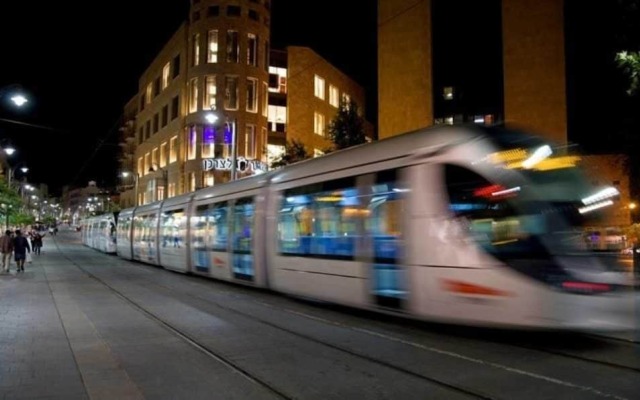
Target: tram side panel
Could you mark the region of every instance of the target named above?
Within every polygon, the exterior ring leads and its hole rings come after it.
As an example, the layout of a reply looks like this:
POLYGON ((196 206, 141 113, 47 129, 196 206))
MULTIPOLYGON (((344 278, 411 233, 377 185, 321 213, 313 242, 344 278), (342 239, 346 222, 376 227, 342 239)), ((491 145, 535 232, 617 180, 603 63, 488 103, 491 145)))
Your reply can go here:
POLYGON ((178 206, 173 206, 164 210, 160 213, 159 230, 159 255, 161 266, 175 271, 184 272, 188 272, 187 257, 187 220, 188 202, 178 206))
POLYGON ((362 226, 359 222, 361 212, 358 203, 357 177, 343 171, 340 175, 328 174, 321 177, 304 178, 273 187, 270 194, 271 201, 266 235, 271 283, 274 289, 286 293, 358 307, 366 307, 369 296, 369 282, 365 264, 359 257, 362 235, 362 226))
POLYGON ((124 210, 119 214, 118 223, 116 228, 117 230, 116 251, 118 256, 130 260, 132 259, 131 237, 133 209, 127 209, 129 210, 124 210))
POLYGON ((264 196, 258 196, 259 190, 211 197, 196 198, 189 224, 191 244, 191 269, 193 273, 197 274, 244 284, 263 287, 267 285, 264 256, 264 252, 259 249, 264 243, 261 237, 264 230, 264 196))

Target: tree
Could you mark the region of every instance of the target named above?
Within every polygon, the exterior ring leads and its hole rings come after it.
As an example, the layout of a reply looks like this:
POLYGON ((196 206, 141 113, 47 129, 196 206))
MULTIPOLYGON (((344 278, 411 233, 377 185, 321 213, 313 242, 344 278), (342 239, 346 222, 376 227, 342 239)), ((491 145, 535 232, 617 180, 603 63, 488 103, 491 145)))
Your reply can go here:
POLYGON ((640 93, 640 52, 634 52, 622 51, 616 54, 616 60, 618 67, 622 69, 624 73, 629 79, 629 87, 626 92, 630 96, 640 93))
POLYGON ((284 153, 278 158, 274 160, 271 164, 270 168, 278 168, 304 160, 310 158, 311 156, 307 151, 303 143, 295 139, 286 143, 284 153))
POLYGON ((358 114, 358 105, 352 100, 346 102, 343 98, 340 102, 337 114, 330 123, 328 129, 328 135, 330 139, 334 144, 335 150, 343 149, 357 145, 362 144, 366 142, 366 138, 364 130, 364 119, 358 114))

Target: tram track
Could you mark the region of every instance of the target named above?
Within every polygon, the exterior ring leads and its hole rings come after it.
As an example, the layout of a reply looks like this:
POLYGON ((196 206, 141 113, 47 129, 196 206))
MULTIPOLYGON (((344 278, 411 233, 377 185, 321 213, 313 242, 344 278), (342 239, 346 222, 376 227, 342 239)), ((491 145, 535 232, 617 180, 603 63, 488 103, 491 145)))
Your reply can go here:
MULTIPOLYGON (((413 347, 420 350, 445 355, 478 364, 568 387, 577 390, 589 392, 600 397, 612 398, 622 400, 627 398, 608 394, 593 388, 576 384, 551 377, 527 371, 445 350, 424 345, 423 344, 382 333, 369 329, 365 329, 281 307, 262 301, 240 296, 230 291, 226 291, 223 293, 236 297, 240 297, 246 301, 250 301, 269 308, 324 323, 344 328, 363 334, 413 347)), ((189 297, 220 309, 260 323, 270 327, 295 336, 359 358, 439 385, 477 398, 488 399, 496 398, 471 388, 458 386, 408 369, 388 361, 379 359, 350 349, 282 326, 251 314, 221 304, 208 298, 167 286, 144 277, 145 281, 165 291, 182 296, 189 297)), ((640 371, 640 369, 560 352, 522 345, 484 340, 485 342, 521 348, 531 351, 543 352, 554 355, 597 364, 605 367, 622 369, 636 373, 640 371)), ((149 268, 157 268, 150 265, 149 268)), ((84 272, 93 275, 89 271, 84 272)), ((122 274, 119 270, 116 274, 122 274)))
MULTIPOLYGON (((296 399, 277 388, 272 384, 261 378, 219 352, 211 348, 195 337, 182 329, 160 317, 105 281, 65 255, 64 257, 74 266, 92 279, 105 287, 116 296, 127 303, 133 308, 177 337, 184 341, 197 350, 243 376, 248 380, 264 388, 279 398, 284 399, 296 399)), ((257 318, 249 314, 203 299, 145 279, 149 283, 166 291, 170 291, 202 301, 219 308, 251 319, 301 338, 333 349, 367 361, 434 384, 451 391, 478 399, 489 400, 495 400, 496 398, 472 389, 456 386, 440 380, 429 377, 384 361, 379 360, 314 338, 257 318)))

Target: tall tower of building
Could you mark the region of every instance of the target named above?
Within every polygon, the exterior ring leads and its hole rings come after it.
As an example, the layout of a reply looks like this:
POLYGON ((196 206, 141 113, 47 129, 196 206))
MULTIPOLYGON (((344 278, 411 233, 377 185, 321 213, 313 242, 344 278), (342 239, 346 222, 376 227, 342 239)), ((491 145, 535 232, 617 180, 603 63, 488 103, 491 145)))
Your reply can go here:
MULTIPOLYGON (((186 130, 185 143, 186 149, 184 171, 186 179, 184 191, 188 192, 200 187, 228 181, 230 177, 230 171, 225 170, 229 163, 202 163, 206 159, 225 160, 231 156, 233 131, 235 131, 237 155, 239 159, 266 161, 269 68, 270 14, 270 0, 191 0, 190 21, 187 32, 188 37, 186 130), (218 119, 212 123, 211 115, 218 119)), ((248 163, 238 170, 238 177, 252 173, 248 163)))
POLYGON ((425 0, 421 1, 397 0, 378 0, 378 25, 379 137, 383 138, 422 128, 437 123, 473 122, 490 124, 499 121, 529 129, 559 143, 567 142, 567 117, 565 76, 563 0, 425 0))

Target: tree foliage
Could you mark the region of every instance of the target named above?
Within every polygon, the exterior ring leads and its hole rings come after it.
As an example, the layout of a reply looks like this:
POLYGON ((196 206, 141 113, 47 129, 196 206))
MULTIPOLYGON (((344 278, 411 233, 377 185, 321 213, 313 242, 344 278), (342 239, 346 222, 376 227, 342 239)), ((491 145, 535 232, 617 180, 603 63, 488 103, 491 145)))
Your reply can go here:
POLYGON ((284 153, 280 157, 273 161, 270 167, 273 168, 278 168, 304 160, 309 158, 312 156, 307 152, 306 148, 302 142, 294 139, 286 143, 284 153))
POLYGON ((635 52, 621 51, 616 56, 616 62, 618 67, 621 68, 629 80, 629 86, 626 93, 631 96, 640 93, 640 52, 635 52))
POLYGON ((337 114, 330 123, 328 129, 328 135, 330 139, 334 144, 336 150, 343 149, 365 143, 366 139, 364 128, 364 119, 359 115, 357 102, 351 100, 347 103, 343 98, 340 102, 337 114))

